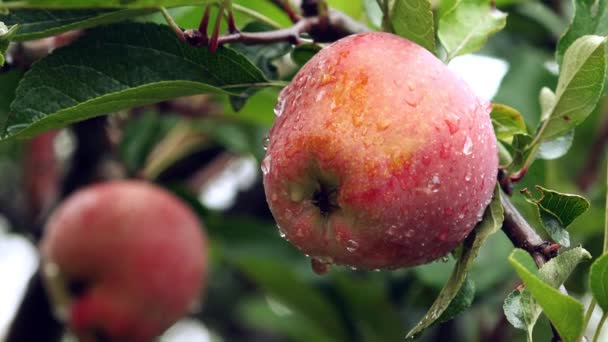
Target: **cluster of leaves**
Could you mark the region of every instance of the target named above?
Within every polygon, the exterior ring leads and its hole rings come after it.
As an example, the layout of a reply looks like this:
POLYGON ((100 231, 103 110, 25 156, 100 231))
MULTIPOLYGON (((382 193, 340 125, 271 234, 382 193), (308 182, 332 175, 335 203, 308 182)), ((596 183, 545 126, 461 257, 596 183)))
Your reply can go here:
MULTIPOLYGON (((217 144, 237 153, 261 156, 261 138, 272 121, 272 108, 278 91, 296 70, 281 74, 273 62, 287 55, 300 67, 321 48, 316 44, 305 44, 294 48, 285 42, 253 47, 235 43, 214 53, 182 43, 158 15, 159 6, 174 7, 171 12, 183 27, 197 27, 202 5, 217 2, 176 0, 90 1, 33 0, 0 2, 0 66, 10 42, 25 42, 75 30, 89 29, 83 37, 37 62, 24 74, 17 70, 0 75, 0 138, 9 142, 97 116, 113 113, 185 96, 215 94, 225 116, 191 120, 150 112, 128 123, 120 151, 128 170, 154 180, 172 163, 190 153, 217 144)), ((394 303, 417 304, 416 298, 405 298, 404 293, 415 293, 417 284, 426 293, 437 296, 428 311, 407 335, 412 338, 438 322, 449 321, 472 305, 476 293, 495 300, 487 291, 510 277, 509 270, 495 265, 507 263, 497 251, 506 242, 493 235, 503 225, 502 193, 498 189, 479 226, 453 254, 454 260, 400 272, 358 275, 347 272, 334 272, 324 280, 310 278, 310 271, 304 271, 297 255, 277 236, 268 220, 229 218, 199 207, 214 242, 215 262, 239 273, 217 271, 224 268, 215 266, 209 306, 222 313, 235 299, 225 294, 231 290, 244 294, 245 299, 237 303, 239 319, 254 327, 273 331, 298 340, 347 340, 357 336, 367 340, 396 340, 402 338, 404 320, 411 321, 394 303), (251 295, 232 280, 242 274, 256 283, 264 295, 251 295)), ((605 0, 576 0, 572 22, 568 26, 550 9, 539 3, 535 11, 528 5, 505 1, 497 4, 519 20, 541 26, 550 34, 562 34, 554 57, 560 70, 556 79, 540 73, 544 68, 532 64, 534 53, 507 58, 526 60, 510 70, 496 98, 509 105, 495 103, 491 115, 501 150, 501 165, 507 175, 517 180, 528 171, 527 181, 546 184, 533 174, 537 159, 551 160, 564 156, 574 143, 574 129, 593 113, 605 92, 608 13, 605 0), (523 85, 537 84, 539 89, 528 89, 523 85), (519 102, 532 96, 530 103, 519 102)), ((427 0, 358 1, 329 1, 372 26, 401 35, 419 44, 447 62, 458 56, 480 50, 488 54, 507 55, 487 39, 501 31, 504 27, 512 36, 514 28, 507 26, 507 14, 485 0, 444 0, 437 7, 427 0)), ((565 251, 539 269, 527 252, 516 249, 507 259, 526 286, 509 293, 503 305, 507 320, 530 338, 542 311, 566 342, 577 340, 588 322, 581 303, 558 290, 579 263, 591 257, 581 246, 565 251)), ((590 207, 586 199, 538 187, 540 198, 527 192, 529 219, 544 227, 549 238, 567 248, 571 243, 567 227, 590 207)), ((263 31, 289 26, 289 19, 268 1, 234 1, 233 7, 244 31, 263 31)), ((608 259, 605 254, 594 262, 589 276, 589 285, 599 306, 608 313, 608 259)))

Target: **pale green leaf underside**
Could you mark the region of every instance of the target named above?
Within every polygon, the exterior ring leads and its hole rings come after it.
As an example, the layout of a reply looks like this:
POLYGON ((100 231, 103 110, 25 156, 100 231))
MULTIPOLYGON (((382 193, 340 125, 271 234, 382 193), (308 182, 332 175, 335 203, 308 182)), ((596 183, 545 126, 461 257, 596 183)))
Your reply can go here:
POLYGON ((178 40, 168 27, 154 24, 119 24, 94 30, 77 42, 54 53, 33 66, 20 83, 6 124, 5 137, 30 137, 45 130, 64 126, 70 123, 128 108, 162 101, 172 98, 210 92, 240 93, 252 87, 261 87, 269 85, 262 72, 243 56, 230 49, 223 48, 212 54, 206 49, 198 49, 178 40))
POLYGON ((479 50, 485 43, 489 36, 502 29, 506 23, 506 14, 496 9, 491 8, 489 2, 479 2, 472 0, 462 0, 439 20, 438 31, 438 37, 446 50, 448 61, 457 56, 473 52, 479 50))
POLYGON ((434 28, 433 13, 431 9, 431 4, 429 0, 396 0, 391 11, 391 22, 395 33, 416 43, 424 47, 432 53, 435 53, 435 41, 434 28))
POLYGON ((500 199, 500 194, 497 187, 491 203, 486 209, 483 220, 479 223, 475 229, 467 238, 463 244, 463 251, 452 272, 449 279, 428 311, 418 324, 411 330, 407 334, 406 339, 413 338, 438 320, 459 292, 466 278, 467 274, 479 252, 479 250, 486 239, 500 229, 504 216, 503 208, 500 199))

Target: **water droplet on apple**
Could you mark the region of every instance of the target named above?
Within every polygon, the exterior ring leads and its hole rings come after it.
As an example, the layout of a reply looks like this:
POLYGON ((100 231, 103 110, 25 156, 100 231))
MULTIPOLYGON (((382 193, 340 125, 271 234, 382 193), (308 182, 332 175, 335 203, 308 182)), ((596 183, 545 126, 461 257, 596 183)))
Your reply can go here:
POLYGON ((464 218, 464 214, 462 213, 458 215, 459 220, 460 219, 463 219, 464 218))
POLYGON ((348 240, 347 242, 347 246, 346 248, 348 252, 354 252, 358 249, 359 245, 356 241, 352 240, 348 240))
POLYGON ((471 172, 467 172, 467 174, 465 176, 465 180, 466 182, 470 182, 472 177, 470 173, 471 172))
POLYGON ((271 137, 267 136, 265 138, 264 136, 263 143, 263 149, 266 150, 267 150, 270 144, 270 138, 271 137))
POLYGON ((282 228, 278 225, 277 226, 277 227, 279 234, 281 238, 286 239, 286 234, 282 228))
POLYGON ((285 105, 285 101, 283 97, 284 96, 280 96, 278 100, 278 101, 274 107, 274 113, 276 117, 280 117, 283 113, 285 105))
POLYGON ((413 237, 414 233, 414 230, 408 230, 405 232, 405 236, 408 238, 409 238, 413 237))
POLYGON ((440 178, 438 174, 434 174, 429 181, 427 185, 427 189, 428 188, 430 192, 435 193, 439 191, 440 186, 441 182, 440 178))
POLYGON ((472 152, 473 143, 470 137, 468 136, 466 136, 465 142, 463 146, 463 154, 466 155, 470 155, 472 152))
POLYGON ((451 135, 455 134, 459 129, 459 127, 460 117, 454 113, 452 112, 448 112, 448 118, 444 120, 446 124, 451 135))
POLYGON ((266 156, 263 160, 261 166, 261 170, 263 174, 263 175, 267 175, 270 171, 271 169, 271 157, 270 155, 266 155, 266 156))
POLYGON ((314 273, 318 275, 323 275, 328 273, 330 269, 330 264, 326 263, 323 261, 317 258, 312 258, 311 261, 311 267, 314 273))

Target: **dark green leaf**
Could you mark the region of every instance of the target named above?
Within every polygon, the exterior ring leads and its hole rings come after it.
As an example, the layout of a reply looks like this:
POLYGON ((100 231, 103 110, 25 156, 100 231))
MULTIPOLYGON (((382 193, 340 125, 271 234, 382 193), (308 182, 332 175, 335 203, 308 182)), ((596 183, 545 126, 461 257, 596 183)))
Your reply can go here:
POLYGON ((540 198, 534 198, 529 191, 525 192, 528 201, 536 206, 538 217, 549 234, 554 241, 566 247, 570 244, 569 239, 569 235, 566 229, 576 218, 588 210, 590 203, 584 198, 580 196, 571 194, 564 194, 546 189, 540 186, 535 186, 540 192, 540 198))
POLYGON ((19 29, 12 40, 21 41, 37 39, 54 35, 64 32, 72 30, 88 28, 121 21, 141 15, 154 12, 155 10, 144 9, 136 10, 104 10, 101 9, 97 10, 15 10, 6 15, 0 14, 0 21, 4 21, 7 25, 14 25, 19 24, 19 29))
POLYGON ((473 52, 478 50, 487 42, 488 37, 502 29, 506 23, 506 14, 496 9, 491 7, 489 1, 461 0, 448 12, 443 15, 439 21, 438 32, 438 37, 446 50, 448 61, 457 56, 473 52))
POLYGON ((118 24, 94 30, 84 38, 69 46, 58 50, 32 67, 20 84, 14 101, 11 106, 14 115, 9 116, 5 130, 5 137, 27 137, 48 129, 59 127, 95 116, 178 97, 206 93, 237 93, 268 84, 262 72, 243 56, 228 48, 222 48, 214 53, 192 47, 178 40, 168 27, 151 24, 118 24))
POLYGON ((608 25, 604 24, 608 22, 608 17, 607 0, 574 0, 575 9, 574 16, 569 27, 559 40, 556 52, 557 61, 561 65, 565 53, 572 43, 582 36, 592 34, 603 36, 608 35, 608 25))
POLYGON ((390 12, 390 20, 395 33, 425 48, 434 54, 435 52, 435 40, 433 14, 431 8, 431 4, 429 0, 395 0, 390 12))
POLYGON ((13 70, 7 73, 0 74, 0 127, 3 127, 5 121, 8 117, 10 110, 10 103, 14 100, 15 91, 22 76, 23 76, 22 72, 17 70, 13 70))
POLYGON ((515 249, 509 258, 509 261, 525 284, 526 288, 530 292, 545 314, 553 324, 556 329, 565 342, 575 342, 582 335, 584 327, 584 308, 582 304, 575 299, 567 295, 562 294, 559 290, 544 282, 539 276, 539 272, 536 268, 535 264, 531 257, 526 251, 519 249, 515 249))
POLYGON ((483 243, 501 227, 504 218, 503 208, 500 202, 500 194, 497 187, 492 201, 486 209, 483 219, 469 236, 465 240, 463 244, 463 249, 450 277, 433 304, 426 314, 421 320, 413 329, 409 331, 406 338, 413 338, 438 320, 448 307, 460 290, 471 267, 483 243))
POLYGON ((605 254, 596 260, 592 265, 590 270, 589 279, 589 284, 594 297, 598 304, 604 312, 608 312, 608 254, 605 254))
POLYGON ((532 141, 532 137, 526 134, 517 134, 513 136, 512 145, 513 153, 512 155, 513 161, 510 167, 510 170, 518 170, 522 168, 530 153, 530 150, 527 148, 532 141))
POLYGON ((302 66, 312 58, 315 54, 321 50, 321 46, 313 43, 308 44, 303 44, 298 46, 292 51, 291 56, 292 59, 297 65, 302 66))
POLYGON ((71 8, 157 8, 162 6, 166 7, 170 7, 192 5, 203 5, 208 3, 219 2, 216 0, 126 0, 41 0, 18 1, 14 4, 9 3, 11 2, 0 3, 0 8, 56 8, 60 9, 71 8))
POLYGON ((446 309, 441 315, 438 320, 440 322, 445 322, 453 319, 461 313, 470 307, 475 297, 475 283, 467 276, 465 280, 457 294, 446 309))
POLYGON ((524 120, 521 114, 515 109, 506 105, 495 103, 493 103, 492 111, 490 115, 492 120, 492 122, 497 138, 511 144, 514 135, 519 134, 526 134, 527 132, 524 120))

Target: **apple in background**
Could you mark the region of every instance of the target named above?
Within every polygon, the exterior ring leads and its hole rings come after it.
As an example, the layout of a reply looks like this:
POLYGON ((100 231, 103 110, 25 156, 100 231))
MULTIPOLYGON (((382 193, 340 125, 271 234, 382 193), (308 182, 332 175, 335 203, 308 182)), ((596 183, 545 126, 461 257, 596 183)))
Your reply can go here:
POLYGON ((70 287, 71 303, 67 309, 67 323, 81 340, 86 340, 88 336, 104 336, 112 340, 137 341, 151 341, 200 302, 200 295, 206 282, 207 254, 206 238, 200 221, 190 209, 176 197, 158 186, 140 181, 111 181, 90 186, 77 191, 68 198, 53 212, 46 225, 41 245, 42 259, 46 269, 55 268, 70 287))
POLYGON ((477 96, 439 60, 420 46, 392 34, 375 32, 353 35, 342 39, 322 50, 307 63, 281 93, 275 109, 276 119, 269 133, 269 143, 262 167, 265 192, 269 206, 283 236, 304 253, 313 258, 313 266, 336 263, 369 269, 408 267, 429 262, 447 254, 467 236, 481 218, 491 199, 496 181, 498 161, 495 137, 489 115, 491 105, 477 96))

